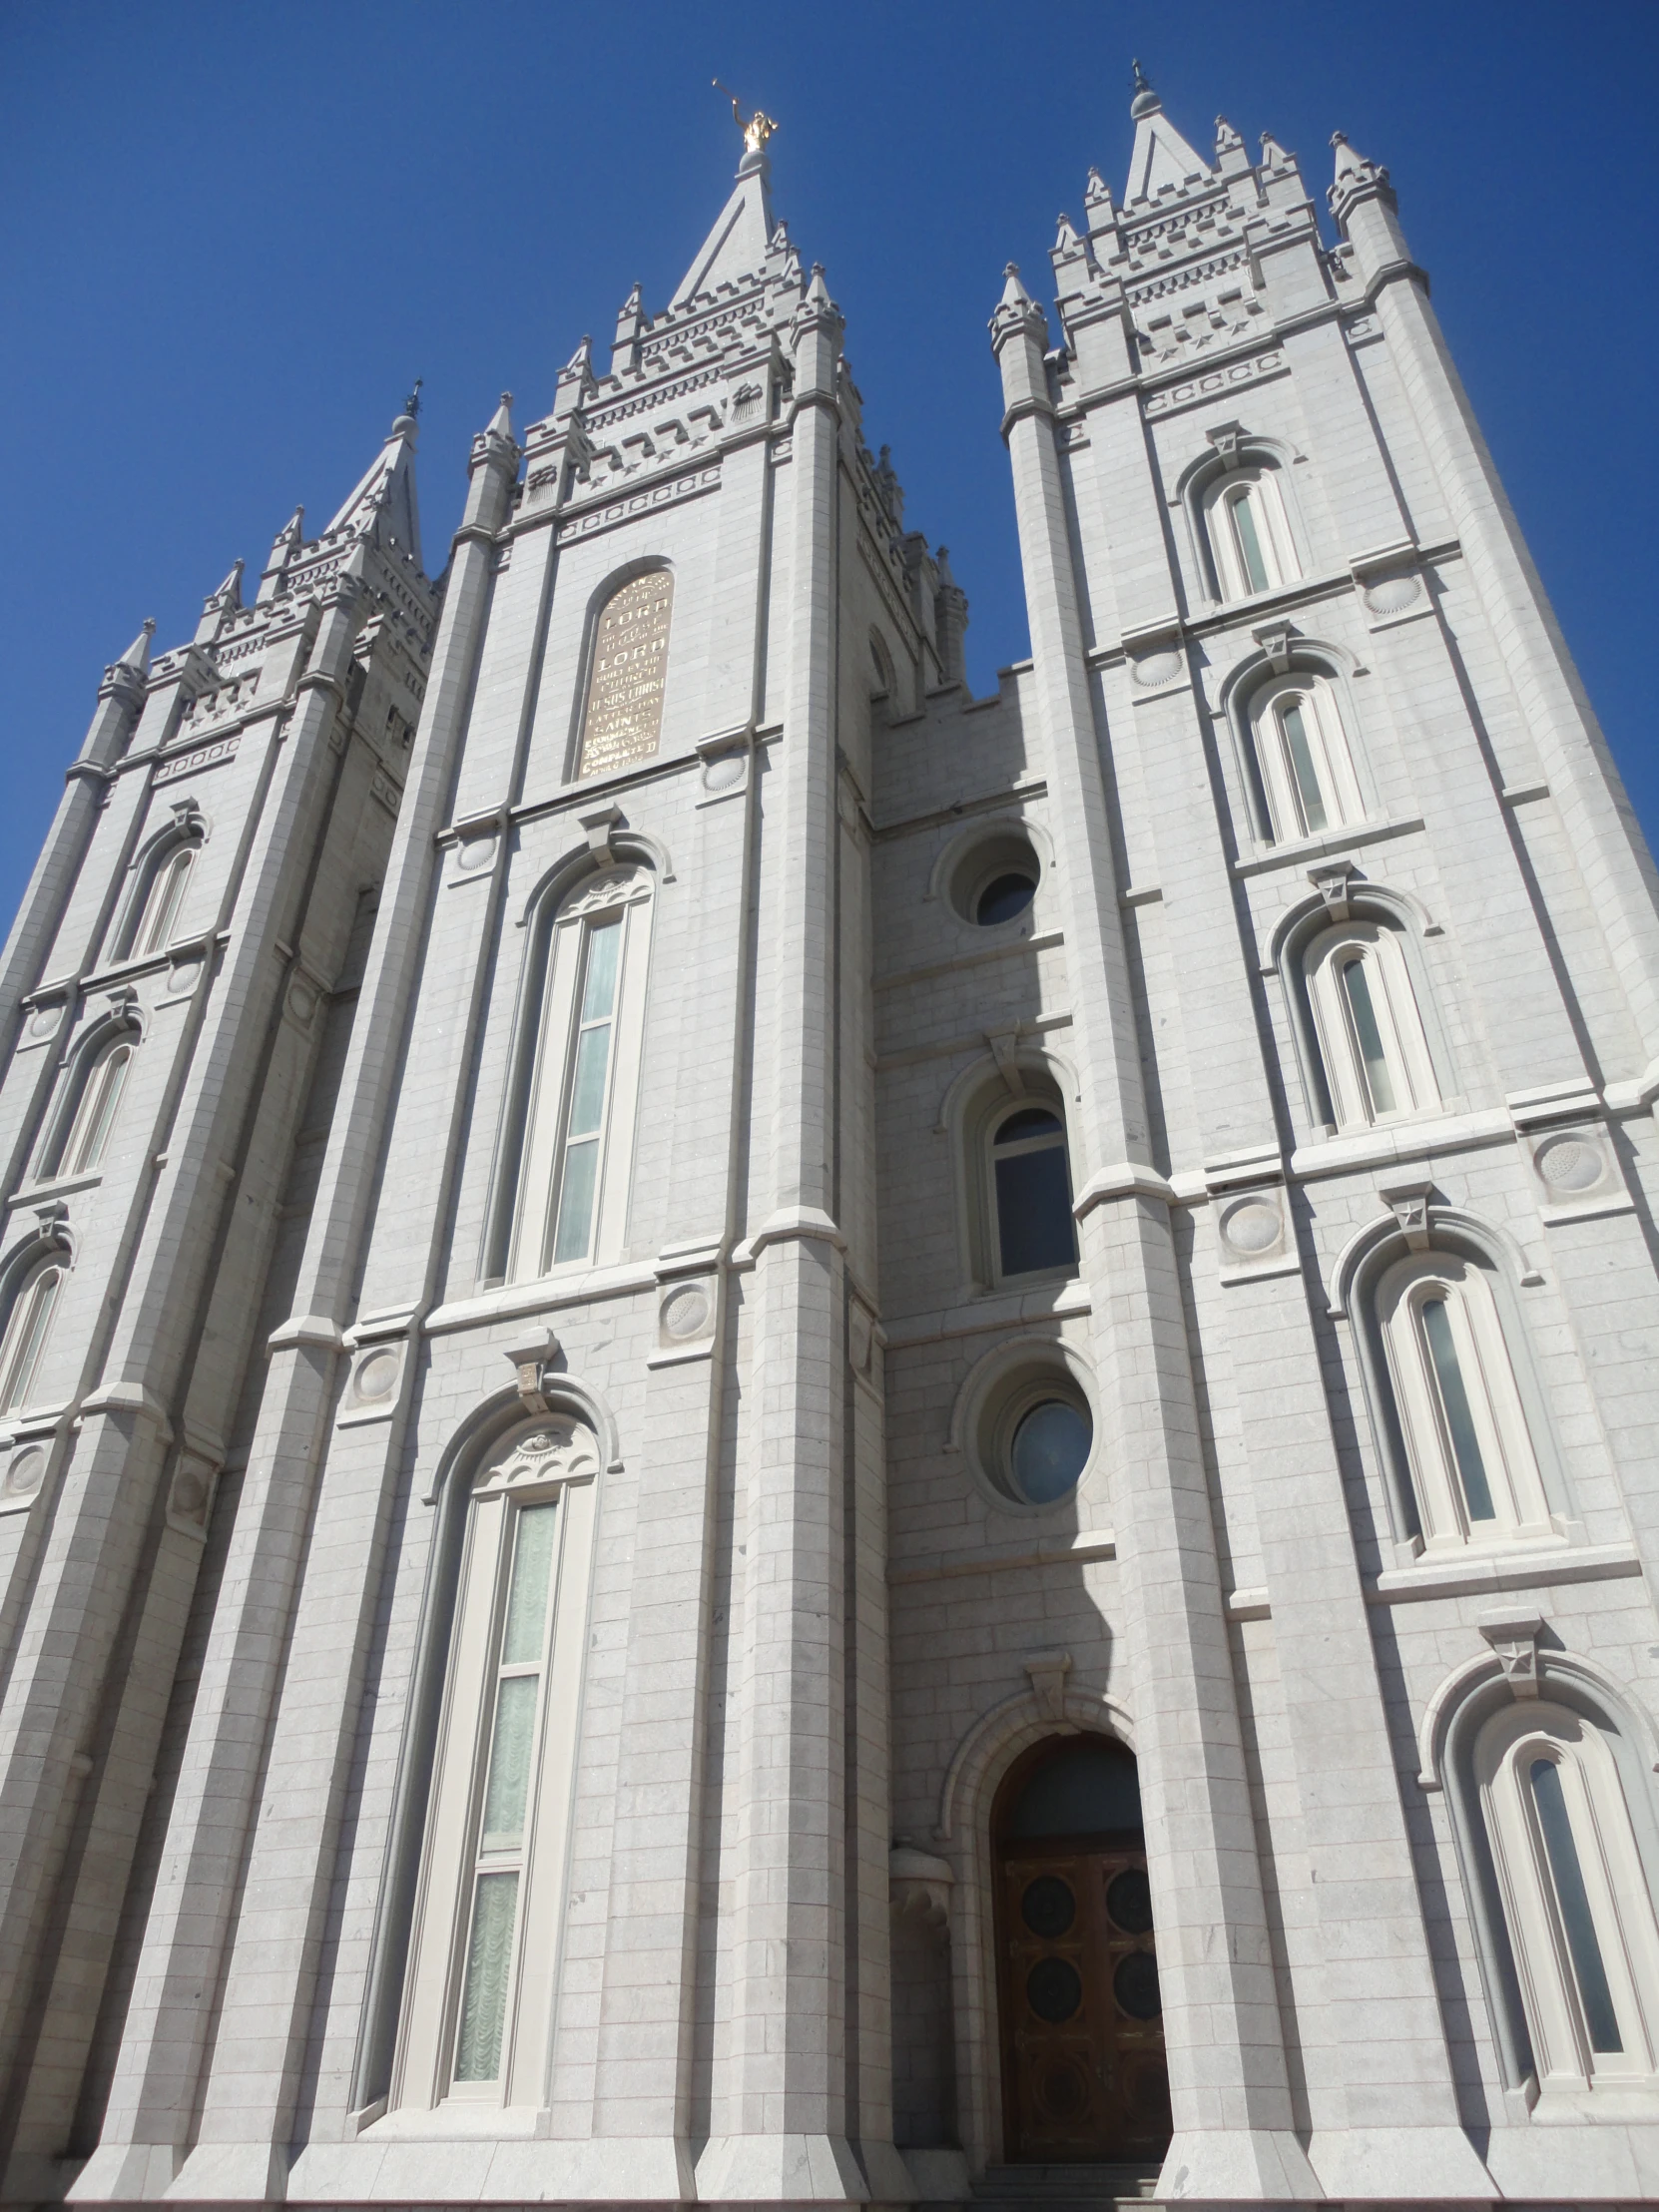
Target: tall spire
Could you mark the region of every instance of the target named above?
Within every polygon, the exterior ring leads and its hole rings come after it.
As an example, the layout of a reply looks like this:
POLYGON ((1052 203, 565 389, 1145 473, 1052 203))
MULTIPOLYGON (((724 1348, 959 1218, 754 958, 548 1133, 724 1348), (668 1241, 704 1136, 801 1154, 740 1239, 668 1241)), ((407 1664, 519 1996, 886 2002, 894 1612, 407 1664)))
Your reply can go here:
POLYGON ((670 306, 682 307, 698 294, 711 292, 723 282, 752 279, 763 273, 776 227, 770 203, 770 162, 764 147, 779 126, 759 110, 745 127, 734 100, 734 115, 745 131, 746 150, 737 174, 735 188, 675 292, 670 306))
POLYGON ((1125 198, 1127 203, 1151 199, 1165 189, 1180 190, 1185 184, 1213 175, 1211 167, 1165 117, 1160 97, 1147 80, 1138 59, 1133 62, 1135 89, 1130 112, 1137 126, 1125 198))
POLYGON ((382 551, 408 558, 418 570, 422 566, 414 462, 418 433, 417 417, 420 383, 418 379, 402 410, 394 420, 381 450, 328 525, 329 533, 345 529, 376 543, 382 551))

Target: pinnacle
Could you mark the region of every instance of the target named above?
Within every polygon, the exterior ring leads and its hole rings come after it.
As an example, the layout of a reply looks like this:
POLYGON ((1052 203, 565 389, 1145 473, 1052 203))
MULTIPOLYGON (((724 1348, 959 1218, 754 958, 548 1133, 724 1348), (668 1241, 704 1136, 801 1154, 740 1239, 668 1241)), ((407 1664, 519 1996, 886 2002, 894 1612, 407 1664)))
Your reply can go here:
POLYGON ((1010 261, 1005 268, 1005 283, 999 304, 1005 307, 1022 308, 1030 305, 1031 301, 1020 280, 1018 266, 1010 261))
POLYGON ((125 652, 121 655, 117 665, 131 670, 140 675, 148 674, 151 658, 151 641, 156 631, 157 625, 155 618, 146 618, 137 637, 125 652))
POLYGON ((812 304, 827 307, 832 304, 826 282, 824 265, 816 262, 812 267, 812 274, 807 295, 812 304))
POLYGON ((1132 66, 1134 74, 1135 93, 1130 110, 1131 118, 1138 122, 1144 117, 1161 112, 1162 104, 1160 98, 1147 79, 1138 59, 1133 59, 1132 66))
POLYGON ((487 427, 487 433, 511 441, 513 434, 510 410, 513 394, 504 390, 500 395, 500 402, 487 427))

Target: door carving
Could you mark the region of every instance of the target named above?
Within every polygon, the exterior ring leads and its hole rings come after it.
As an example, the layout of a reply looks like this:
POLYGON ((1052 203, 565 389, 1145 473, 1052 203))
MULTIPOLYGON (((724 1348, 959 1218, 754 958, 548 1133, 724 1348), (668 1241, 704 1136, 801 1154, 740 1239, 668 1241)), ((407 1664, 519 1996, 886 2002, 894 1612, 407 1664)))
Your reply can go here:
POLYGON ((1151 2161, 1162 2157, 1170 2142, 1171 2122, 1151 1898, 1143 1836, 1137 1826, 1089 1834, 1001 1837, 997 1906, 1005 2106, 1005 2155, 1013 2161, 1151 2161))

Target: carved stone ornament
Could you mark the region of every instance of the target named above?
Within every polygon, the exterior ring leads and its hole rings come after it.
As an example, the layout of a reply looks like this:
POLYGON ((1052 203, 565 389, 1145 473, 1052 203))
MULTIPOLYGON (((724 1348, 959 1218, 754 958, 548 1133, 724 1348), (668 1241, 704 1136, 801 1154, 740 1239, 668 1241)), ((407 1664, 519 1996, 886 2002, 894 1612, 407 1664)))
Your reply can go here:
POLYGON ((1607 1167, 1606 1155, 1597 1134, 1590 1130, 1573 1130, 1550 1135, 1536 1146, 1532 1155, 1533 1167, 1553 1200, 1564 1202, 1579 1199, 1602 1183, 1607 1167))
POLYGON ((1342 860, 1323 864, 1308 869, 1308 878, 1320 893, 1331 919, 1336 922, 1348 920, 1351 907, 1351 886, 1354 870, 1352 862, 1342 860))
POLYGON ((1521 1615, 1498 1613, 1482 1617, 1478 1625, 1480 1633, 1497 1658, 1513 1696, 1518 1699, 1535 1699, 1540 1695, 1538 1639, 1545 1625, 1543 1618, 1535 1613, 1521 1615))
POLYGON ((715 1314, 713 1281, 701 1279, 679 1283, 666 1290, 659 1311, 660 1338, 663 1345, 670 1348, 694 1343, 709 1336, 713 1331, 715 1314))
POLYGON ((547 1410, 547 1402, 541 1387, 543 1365, 558 1354, 558 1341, 551 1328, 545 1326, 532 1330, 506 1350, 504 1356, 514 1366, 519 1395, 526 1409, 533 1413, 547 1410))
POLYGON ((495 1489, 556 1480, 591 1479, 599 1473, 599 1456, 593 1432, 584 1424, 564 1415, 552 1416, 545 1424, 517 1437, 508 1451, 481 1474, 475 1487, 495 1489))
POLYGON ((889 1894, 892 1911, 901 1916, 914 1915, 930 1927, 942 1931, 948 1924, 950 1898, 955 1878, 949 1863, 899 1840, 895 1842, 889 1853, 889 1894))
POLYGON ((1273 672, 1282 675, 1289 672, 1293 647, 1297 634, 1290 623, 1281 621, 1257 627, 1252 634, 1268 661, 1273 672))
POLYGON ((1221 459, 1225 469, 1231 470, 1238 465, 1247 435, 1242 424, 1235 420, 1212 426, 1205 434, 1221 459))
POLYGON ((1255 1191, 1236 1197, 1223 1207, 1218 1222, 1223 1243, 1238 1261, 1247 1264, 1261 1261, 1278 1250, 1283 1240, 1285 1227, 1284 1216, 1276 1194, 1270 1191, 1255 1191))
POLYGON ((1060 1650, 1045 1650, 1026 1655, 1023 1662, 1041 1717, 1052 1722, 1064 1719, 1066 1679, 1073 1665, 1071 1653, 1060 1650))
POLYGON ((1428 1209, 1433 1186, 1430 1180, 1414 1179, 1380 1186, 1378 1194, 1394 1215, 1409 1250, 1422 1252, 1430 1247, 1428 1209))

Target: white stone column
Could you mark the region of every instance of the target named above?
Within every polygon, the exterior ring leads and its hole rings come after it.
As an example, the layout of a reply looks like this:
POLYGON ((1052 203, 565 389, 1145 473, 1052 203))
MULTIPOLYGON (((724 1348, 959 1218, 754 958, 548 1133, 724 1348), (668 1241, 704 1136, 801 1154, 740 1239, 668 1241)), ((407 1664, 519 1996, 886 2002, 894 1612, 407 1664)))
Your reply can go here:
POLYGON ((755 1183, 771 1205, 750 1243, 756 1270, 747 1299, 756 1413, 738 1469, 744 1625, 731 1744, 738 1762, 728 2047, 716 2070, 714 2132, 696 2174, 700 2197, 722 2200, 860 2200, 869 2193, 845 2139, 843 1908, 843 1274, 841 1234, 831 1215, 833 961, 831 875, 835 781, 834 666, 838 409, 834 392, 841 323, 817 269, 791 331, 796 367, 791 459, 783 520, 789 593, 783 739, 771 755, 764 801, 763 909, 775 934, 768 1026, 770 1121, 755 1183))
POLYGON ((1213 1526, 1168 1208, 1170 1189, 1151 1167, 1101 758, 1088 679, 1043 347, 1044 323, 1012 272, 991 330, 1002 371, 1044 772, 1049 782, 1058 891, 1064 907, 1079 1099, 1070 1103, 1079 1176, 1080 1266, 1090 1291, 1099 1408, 1114 1463, 1114 1507, 1158 1942, 1175 2130, 1164 2172, 1171 2193, 1249 2201, 1321 2194, 1295 2133, 1213 1526))

